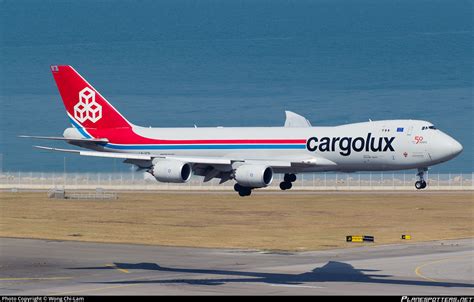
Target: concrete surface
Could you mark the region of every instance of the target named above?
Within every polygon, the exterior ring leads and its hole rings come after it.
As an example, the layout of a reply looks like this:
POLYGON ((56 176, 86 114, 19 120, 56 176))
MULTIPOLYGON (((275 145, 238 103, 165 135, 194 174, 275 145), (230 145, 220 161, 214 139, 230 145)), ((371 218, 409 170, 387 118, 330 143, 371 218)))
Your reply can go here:
POLYGON ((474 295, 474 239, 469 239, 393 245, 373 246, 369 243, 355 244, 356 248, 298 253, 285 253, 243 250, 182 248, 138 245, 93 243, 0 238, 0 295, 106 295, 249 294, 290 295, 296 294, 315 295, 375 294, 382 295, 474 295))

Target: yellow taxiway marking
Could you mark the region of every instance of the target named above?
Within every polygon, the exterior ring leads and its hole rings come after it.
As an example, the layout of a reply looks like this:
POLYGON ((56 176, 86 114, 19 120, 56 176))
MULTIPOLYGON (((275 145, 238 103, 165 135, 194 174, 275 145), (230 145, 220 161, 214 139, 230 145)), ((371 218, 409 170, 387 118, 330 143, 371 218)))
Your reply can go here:
POLYGON ((61 280, 72 279, 72 277, 25 277, 21 278, 0 278, 0 281, 23 281, 40 280, 61 280))
POLYGON ((119 271, 125 273, 130 273, 128 270, 124 269, 122 269, 113 264, 106 264, 107 267, 111 267, 114 268, 119 271))
POLYGON ((429 262, 416 267, 415 272, 416 275, 426 280, 428 280, 434 282, 440 282, 440 281, 430 278, 426 276, 421 273, 421 269, 427 266, 435 264, 464 258, 468 257, 472 257, 472 255, 467 255, 469 256, 463 256, 447 258, 442 259, 429 262))

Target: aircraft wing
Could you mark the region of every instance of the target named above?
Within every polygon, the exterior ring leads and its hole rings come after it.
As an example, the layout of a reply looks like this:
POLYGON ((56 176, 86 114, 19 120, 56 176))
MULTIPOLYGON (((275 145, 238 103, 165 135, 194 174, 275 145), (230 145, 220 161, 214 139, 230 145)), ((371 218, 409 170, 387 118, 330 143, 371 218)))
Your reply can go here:
POLYGON ((33 146, 36 148, 50 151, 54 151, 72 153, 78 154, 84 156, 102 157, 109 158, 135 159, 136 160, 152 160, 152 156, 148 155, 138 154, 123 153, 113 152, 104 152, 92 151, 88 151, 69 149, 54 148, 50 147, 40 146, 33 146))
POLYGON ((117 158, 129 160, 130 163, 134 163, 137 161, 147 161, 150 167, 154 158, 161 158, 172 159, 195 164, 211 165, 231 165, 232 163, 239 162, 250 164, 262 164, 274 167, 285 167, 311 165, 326 166, 330 166, 337 165, 333 162, 321 157, 284 157, 268 159, 244 159, 234 158, 216 157, 194 156, 190 157, 184 156, 176 156, 172 155, 168 156, 163 156, 132 153, 107 152, 91 151, 72 149, 65 149, 41 146, 33 146, 36 148, 44 150, 80 154, 78 155, 86 156, 110 158, 117 158))
POLYGON ((194 157, 172 156, 161 156, 132 153, 106 152, 93 151, 89 151, 73 149, 66 149, 49 147, 41 146, 33 146, 36 148, 44 150, 61 152, 72 153, 78 154, 84 156, 100 157, 109 158, 117 158, 131 160, 151 161, 154 158, 163 158, 179 160, 185 162, 203 164, 231 164, 231 160, 227 159, 218 158, 202 157, 194 157))

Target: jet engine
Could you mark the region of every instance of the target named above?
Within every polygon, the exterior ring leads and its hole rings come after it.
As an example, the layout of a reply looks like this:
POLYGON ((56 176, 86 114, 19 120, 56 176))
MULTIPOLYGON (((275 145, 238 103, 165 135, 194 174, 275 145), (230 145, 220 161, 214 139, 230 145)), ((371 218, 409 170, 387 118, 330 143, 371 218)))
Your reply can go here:
POLYGON ((234 177, 238 184, 245 187, 255 188, 264 187, 268 186, 272 182, 273 176, 273 171, 271 167, 263 165, 255 165, 245 164, 240 166, 236 169, 234 177))
POLYGON ((151 171, 152 175, 160 182, 178 183, 183 183, 188 182, 192 175, 192 168, 191 164, 183 162, 176 160, 161 160, 156 162, 153 167, 151 171))

